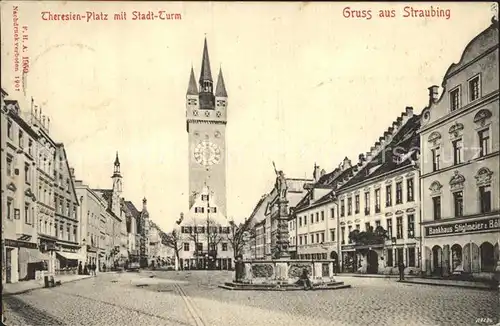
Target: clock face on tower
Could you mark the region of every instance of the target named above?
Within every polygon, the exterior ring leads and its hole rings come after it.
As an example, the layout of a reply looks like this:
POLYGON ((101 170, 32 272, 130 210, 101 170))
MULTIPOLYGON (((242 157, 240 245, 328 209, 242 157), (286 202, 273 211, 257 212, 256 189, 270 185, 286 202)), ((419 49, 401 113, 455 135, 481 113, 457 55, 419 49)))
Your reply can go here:
POLYGON ((195 148, 194 152, 194 156, 197 163, 204 166, 208 166, 220 163, 221 155, 221 150, 218 145, 211 142, 206 139, 198 144, 195 148))

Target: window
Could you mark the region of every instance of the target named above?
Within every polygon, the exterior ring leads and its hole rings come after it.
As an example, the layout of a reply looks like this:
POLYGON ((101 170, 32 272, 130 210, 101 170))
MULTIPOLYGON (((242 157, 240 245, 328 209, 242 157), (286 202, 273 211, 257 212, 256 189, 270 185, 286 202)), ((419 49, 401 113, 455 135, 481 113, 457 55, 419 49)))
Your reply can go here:
POLYGON ((460 104, 460 88, 456 88, 450 92, 450 105, 451 111, 453 111, 459 108, 460 104))
POLYGON ((369 231, 371 227, 369 222, 366 222, 365 225, 365 231, 368 232, 369 231))
POLYGON ((299 217, 299 227, 303 226, 302 225, 302 217, 299 217))
POLYGON ((226 243, 222 243, 222 251, 228 251, 228 244, 226 243))
POLYGON ((403 248, 397 248, 396 251, 396 264, 398 264, 400 262, 404 262, 403 248))
POLYGON ((491 212, 491 187, 489 186, 484 186, 479 188, 480 195, 481 213, 484 213, 491 212))
POLYGON ((14 158, 10 155, 7 155, 6 162, 7 162, 6 166, 7 164, 7 176, 12 176, 13 159, 14 158))
POLYGON ((70 211, 71 213, 70 208, 70 204, 71 203, 67 202, 66 207, 66 212, 65 212, 68 217, 70 216, 70 211))
POLYGON ((71 236, 70 227, 68 226, 66 230, 67 240, 69 241, 71 240, 71 236))
POLYGON ((335 229, 330 229, 330 241, 335 241, 335 229))
POLYGON ((302 237, 303 236, 299 236, 299 244, 302 245, 303 244, 302 237))
POLYGON ((344 217, 345 215, 345 202, 343 198, 341 201, 341 217, 344 217))
POLYGON ((345 227, 341 227, 341 244, 345 244, 345 227))
POLYGON ((382 221, 379 220, 375 221, 375 228, 379 227, 380 225, 381 227, 381 222, 382 221))
MULTIPOLYGON (((352 226, 348 226, 348 236, 351 234, 352 230, 352 226)), ((350 237, 349 238, 349 243, 352 243, 352 241, 350 237)))
POLYGON ((407 180, 407 201, 410 202, 414 201, 414 185, 413 178, 407 180))
POLYGON ((217 213, 217 207, 210 207, 209 210, 210 213, 217 213))
POLYGON ((479 76, 477 76, 469 80, 469 99, 471 102, 479 98, 480 96, 480 89, 479 76))
POLYGON ((190 248, 189 243, 183 243, 183 247, 184 251, 190 251, 190 248))
POLYGON ((454 203, 455 215, 455 217, 459 217, 463 216, 463 191, 453 192, 454 203))
POLYGON ((486 129, 478 132, 479 143, 480 151, 480 157, 482 157, 488 154, 489 152, 489 142, 490 138, 489 135, 489 131, 490 130, 486 129))
POLYGON ((371 193, 367 192, 365 194, 365 215, 369 215, 370 213, 370 194, 371 193))
POLYGON ((440 148, 438 147, 433 149, 432 148, 433 171, 438 171, 440 168, 440 151, 439 153, 440 148))
POLYGON ((12 122, 9 118, 7 124, 7 134, 10 139, 12 139, 12 122))
POLYGON ((356 230, 358 230, 359 232, 360 228, 360 224, 356 224, 355 226, 356 230))
POLYGON ((31 224, 30 209, 30 205, 26 203, 25 206, 24 214, 25 216, 25 223, 27 224, 31 224))
POLYGON ((199 252, 203 251, 203 243, 198 243, 200 242, 196 243, 196 250, 199 252))
POLYGON ((319 242, 320 238, 320 236, 317 232, 316 237, 316 243, 319 243, 320 241, 319 242))
POLYGON ((335 212, 334 208, 331 208, 330 211, 331 215, 330 213, 331 216, 329 217, 334 218, 335 216, 334 212, 335 212))
POLYGON ((314 214, 311 214, 310 216, 310 220, 311 224, 314 223, 314 214))
POLYGON ((352 199, 350 196, 348 199, 348 205, 347 203, 348 211, 348 215, 352 215, 352 199))
POLYGON ((397 220, 397 230, 396 238, 398 239, 402 239, 403 237, 403 220, 401 216, 396 218, 397 220))
POLYGON ((380 189, 376 189, 375 192, 375 201, 376 199, 375 206, 375 213, 380 213, 380 199, 381 201, 380 194, 380 189))
POLYGON ((386 188, 386 207, 388 207, 392 206, 392 185, 387 185, 386 188))
POLYGON ((311 241, 310 239, 311 244, 312 243, 314 243, 314 236, 312 233, 310 236, 311 241))
POLYGON ((304 215, 303 219, 304 225, 307 225, 307 215, 304 215))
POLYGON ((204 201, 208 201, 209 197, 208 195, 201 195, 201 200, 204 201))
POLYGON ((73 205, 73 209, 72 218, 77 219, 76 212, 76 207, 77 206, 73 205))
POLYGON ((319 212, 316 212, 316 222, 319 222, 319 212))
POLYGON ((59 233, 58 232, 58 225, 56 222, 55 227, 55 235, 57 238, 59 233))
POLYGON ((22 148, 24 147, 24 140, 23 131, 21 130, 20 129, 18 135, 19 147, 22 148))
POLYGON ((33 155, 33 141, 30 139, 29 138, 28 145, 28 153, 29 155, 33 155))
POLYGON ((29 163, 25 163, 24 172, 25 170, 25 183, 28 184, 30 183, 30 167, 29 163))
POLYGON ((402 182, 397 182, 396 185, 396 204, 402 204, 403 200, 402 199, 402 193, 403 191, 402 186, 402 182))
POLYGON ((414 216, 415 215, 411 214, 407 216, 408 226, 408 238, 414 238, 415 236, 415 221, 414 216))
POLYGON ((408 256, 408 266, 411 267, 415 267, 415 248, 413 247, 409 247, 408 250, 407 254, 408 256))
POLYGON ((355 195, 355 214, 358 214, 360 210, 360 197, 359 195, 355 195))
POLYGON ((321 221, 324 221, 324 211, 321 211, 321 221))
POLYGON ((454 161, 455 166, 457 164, 463 163, 461 162, 463 161, 462 148, 463 148, 462 139, 458 139, 454 141, 453 142, 454 161))
POLYGON ((204 207, 195 207, 195 213, 204 213, 204 207))
POLYGON ((387 235, 390 240, 392 237, 392 219, 388 218, 386 221, 387 225, 387 235))
POLYGON ((308 236, 304 235, 304 244, 307 245, 307 237, 308 236))
POLYGON ((66 189, 69 193, 70 189, 70 181, 68 178, 66 181, 66 189))
POLYGON ((77 227, 75 226, 73 230, 73 240, 74 242, 78 242, 77 235, 77 227))
POLYGON ((387 266, 392 267, 393 265, 393 250, 391 249, 387 249, 387 266))

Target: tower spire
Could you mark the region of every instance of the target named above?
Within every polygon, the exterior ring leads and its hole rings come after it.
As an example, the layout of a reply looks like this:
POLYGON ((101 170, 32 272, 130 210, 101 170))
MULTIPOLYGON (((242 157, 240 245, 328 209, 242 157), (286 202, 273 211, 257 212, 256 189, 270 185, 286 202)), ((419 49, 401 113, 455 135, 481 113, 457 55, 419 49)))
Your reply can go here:
POLYGON ((217 84, 216 87, 215 96, 220 97, 227 97, 227 92, 225 86, 224 80, 222 72, 222 68, 220 67, 217 84))
POLYGON ((193 67, 191 67, 191 70, 189 82, 187 93, 187 95, 198 95, 198 90, 195 78, 194 71, 193 67))
POLYGON ((201 70, 199 83, 202 85, 204 81, 208 81, 213 82, 212 77, 210 65, 210 63, 208 51, 207 40, 205 36, 203 53, 201 70))

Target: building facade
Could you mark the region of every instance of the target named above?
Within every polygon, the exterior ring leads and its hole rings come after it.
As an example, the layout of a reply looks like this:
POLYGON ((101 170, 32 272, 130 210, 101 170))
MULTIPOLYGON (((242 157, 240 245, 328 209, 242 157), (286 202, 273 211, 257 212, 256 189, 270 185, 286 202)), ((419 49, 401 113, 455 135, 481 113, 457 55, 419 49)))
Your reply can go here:
POLYGON ((2 91, 1 126, 1 146, 2 172, 1 176, 2 186, 1 206, 2 216, 2 283, 14 283, 22 280, 33 279, 37 278, 37 270, 41 269, 41 262, 51 260, 48 256, 41 254, 38 249, 37 218, 37 200, 39 200, 37 166, 38 148, 37 144, 38 134, 23 118, 18 102, 6 99, 6 92, 2 91))
POLYGON ((74 185, 74 170, 69 167, 66 151, 63 144, 60 143, 56 145, 55 157, 54 176, 55 181, 54 190, 55 218, 54 234, 57 239, 55 250, 56 257, 55 264, 55 270, 56 274, 61 273, 76 272, 78 267, 78 263, 84 259, 80 254, 79 230, 80 226, 78 213, 79 203, 74 185))
POLYGON ((426 274, 445 276, 452 274, 465 274, 491 278, 499 260, 500 219, 499 158, 499 87, 498 64, 499 57, 498 22, 493 20, 492 24, 469 43, 465 48, 459 62, 450 66, 443 79, 441 96, 438 97, 439 86, 430 86, 429 105, 423 110, 420 133, 422 148, 421 181, 423 244, 422 267, 426 274))

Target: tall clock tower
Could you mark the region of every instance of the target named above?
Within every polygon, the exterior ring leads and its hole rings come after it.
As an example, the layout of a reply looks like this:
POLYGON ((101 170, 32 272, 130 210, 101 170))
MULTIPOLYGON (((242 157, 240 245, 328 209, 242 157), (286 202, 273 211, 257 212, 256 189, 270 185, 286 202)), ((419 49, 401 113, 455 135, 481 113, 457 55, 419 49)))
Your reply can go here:
POLYGON ((186 97, 186 118, 189 143, 189 208, 194 211, 193 206, 199 197, 203 198, 207 191, 210 196, 210 206, 217 207, 217 213, 227 218, 226 205, 226 143, 227 103, 228 99, 221 68, 218 75, 217 82, 214 92, 214 83, 212 76, 207 44, 207 40, 205 38, 199 79, 196 83, 194 71, 192 67, 186 97))

